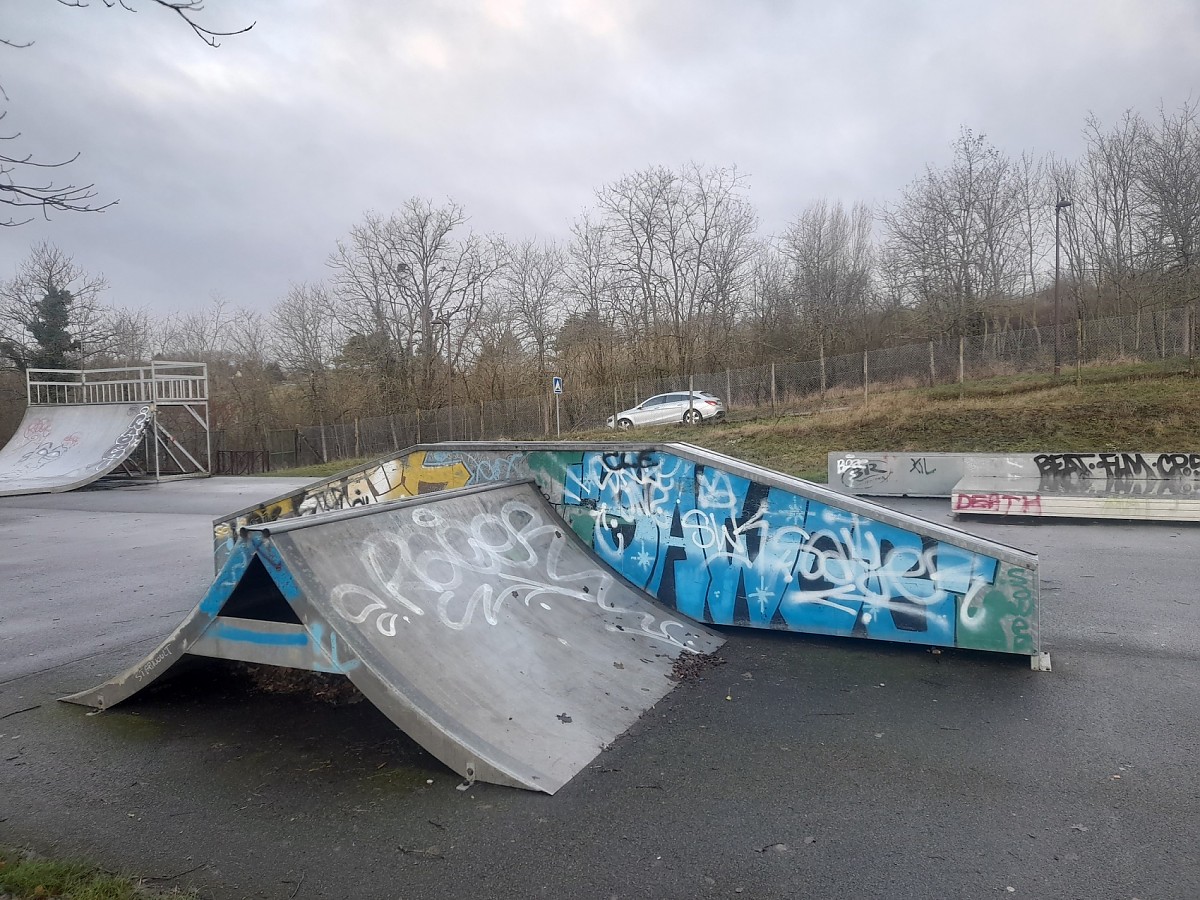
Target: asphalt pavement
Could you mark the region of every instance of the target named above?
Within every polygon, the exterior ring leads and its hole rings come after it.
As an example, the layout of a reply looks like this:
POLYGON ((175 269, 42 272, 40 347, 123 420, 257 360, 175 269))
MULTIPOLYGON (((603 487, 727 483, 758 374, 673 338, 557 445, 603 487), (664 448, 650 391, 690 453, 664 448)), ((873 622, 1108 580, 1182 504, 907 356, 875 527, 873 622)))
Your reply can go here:
MULTIPOLYGON (((213 898, 889 898, 1027 897, 1042 900, 1192 900, 1200 896, 1198 696, 1200 692, 1200 529, 1188 525, 962 521, 960 527, 1041 555, 1043 646, 1052 653, 1053 673, 1032 673, 1026 661, 990 655, 732 629, 717 664, 688 678, 554 796, 460 781, 365 702, 331 704, 310 689, 280 693, 239 665, 209 663, 101 715, 55 699, 94 685, 140 659, 199 599, 212 576, 210 519, 281 492, 290 484, 276 480, 212 480, 0 500, 0 841, 140 873, 157 887, 193 887, 213 898)), ((898 500, 888 504, 950 525, 949 502, 898 500)))

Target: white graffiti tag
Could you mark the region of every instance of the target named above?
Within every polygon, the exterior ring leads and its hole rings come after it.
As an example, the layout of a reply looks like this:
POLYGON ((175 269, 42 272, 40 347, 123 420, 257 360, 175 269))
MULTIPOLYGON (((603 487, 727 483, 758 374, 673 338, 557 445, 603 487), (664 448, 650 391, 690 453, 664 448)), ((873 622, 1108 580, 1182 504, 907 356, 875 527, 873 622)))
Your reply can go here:
POLYGON ((497 513, 479 512, 466 523, 446 515, 434 506, 413 509, 412 522, 419 530, 416 534, 379 531, 367 536, 360 557, 373 582, 372 589, 353 583, 338 584, 331 594, 336 609, 350 621, 359 625, 372 618, 375 629, 385 637, 395 637, 401 622, 409 622, 412 616, 424 616, 429 605, 417 601, 422 594, 430 596, 439 622, 456 632, 470 627, 479 617, 491 627, 500 624, 504 607, 511 601, 548 612, 564 600, 591 603, 608 612, 633 619, 639 632, 687 651, 693 649, 671 632, 687 633, 687 626, 675 620, 658 620, 655 614, 618 607, 607 598, 614 579, 596 567, 569 571, 562 555, 568 542, 561 525, 547 520, 541 511, 521 500, 509 500, 497 513))
POLYGON ((117 437, 113 443, 102 455, 98 461, 86 467, 86 471, 97 471, 110 469, 117 463, 127 457, 135 445, 140 441, 145 430, 152 417, 152 412, 149 406, 142 406, 128 427, 117 437))

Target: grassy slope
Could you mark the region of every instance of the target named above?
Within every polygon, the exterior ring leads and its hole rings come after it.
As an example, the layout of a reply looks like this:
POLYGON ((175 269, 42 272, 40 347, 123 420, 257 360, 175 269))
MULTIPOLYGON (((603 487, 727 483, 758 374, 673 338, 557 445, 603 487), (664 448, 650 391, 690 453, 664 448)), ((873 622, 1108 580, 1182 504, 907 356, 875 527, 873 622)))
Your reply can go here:
MULTIPOLYGON (((1084 369, 1081 387, 1076 387, 1073 372, 1059 379, 1041 375, 998 378, 956 385, 875 395, 868 404, 798 416, 728 422, 696 429, 679 426, 639 429, 624 435, 602 430, 568 435, 571 440, 606 440, 687 441, 767 467, 824 482, 828 451, 1091 452, 1114 450, 1160 452, 1200 452, 1200 380, 1178 374, 1164 374, 1155 366, 1123 366, 1084 369)), ((345 469, 356 461, 339 461, 327 465, 275 472, 270 474, 319 478, 345 469)))
POLYGON ((1142 374, 1128 369, 1086 370, 1082 386, 1049 377, 1004 378, 967 384, 960 394, 957 386, 917 390, 876 396, 866 406, 821 412, 809 416, 727 423, 687 432, 678 427, 639 431, 638 436, 661 440, 686 440, 757 464, 824 482, 828 451, 1026 452, 1167 451, 1200 452, 1200 382, 1185 375, 1142 374))

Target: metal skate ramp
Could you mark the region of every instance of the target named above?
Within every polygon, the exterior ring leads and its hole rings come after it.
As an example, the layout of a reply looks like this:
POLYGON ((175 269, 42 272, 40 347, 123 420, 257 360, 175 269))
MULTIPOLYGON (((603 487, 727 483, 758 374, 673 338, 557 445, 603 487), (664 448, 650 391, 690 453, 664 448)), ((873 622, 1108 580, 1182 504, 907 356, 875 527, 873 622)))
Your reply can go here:
POLYGON ((58 493, 82 487, 110 473, 123 463, 138 447, 152 418, 151 405, 137 403, 41 406, 29 407, 15 435, 0 451, 0 497, 39 493, 58 493))
POLYGON ((64 700, 106 709, 129 698, 188 657, 207 656, 344 674, 404 732, 464 778, 554 793, 673 687, 672 674, 679 655, 713 652, 724 640, 695 623, 682 622, 599 560, 559 518, 532 482, 508 482, 243 530, 207 595, 172 634, 141 662, 113 680, 64 700))

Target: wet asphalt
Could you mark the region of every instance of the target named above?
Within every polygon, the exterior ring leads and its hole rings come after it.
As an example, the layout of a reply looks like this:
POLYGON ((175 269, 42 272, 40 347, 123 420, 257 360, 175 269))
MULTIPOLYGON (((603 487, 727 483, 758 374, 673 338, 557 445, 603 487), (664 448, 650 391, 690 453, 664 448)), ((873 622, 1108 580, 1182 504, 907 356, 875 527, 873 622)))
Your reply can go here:
MULTIPOLYGON (((1041 554, 1043 646, 1052 653, 1053 673, 1035 673, 1019 658, 728 629, 720 663, 695 673, 553 797, 479 784, 467 788, 365 702, 332 704, 305 690, 281 693, 243 666, 207 663, 101 715, 55 698, 92 686, 140 659, 199 599, 211 578, 210 519, 284 490, 278 480, 215 480, 0 500, 0 841, 143 874, 154 886, 194 888, 212 898, 915 898, 1031 897, 1089 900, 1192 900, 1200 896, 1200 726, 1196 709, 1200 688, 1200 529, 1189 525, 962 521, 959 527, 1041 554)), ((893 502, 894 506, 949 525, 948 500, 893 502)))

